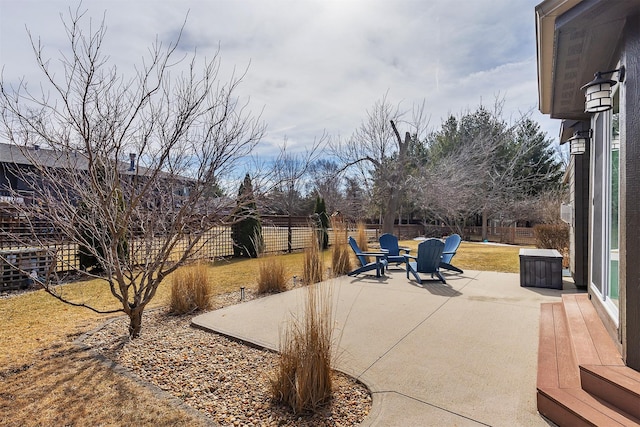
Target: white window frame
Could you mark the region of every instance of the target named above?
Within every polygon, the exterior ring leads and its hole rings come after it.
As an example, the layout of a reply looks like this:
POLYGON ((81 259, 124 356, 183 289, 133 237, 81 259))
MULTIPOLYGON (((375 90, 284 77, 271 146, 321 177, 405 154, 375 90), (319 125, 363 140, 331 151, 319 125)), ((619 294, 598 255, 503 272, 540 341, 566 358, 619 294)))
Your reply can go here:
MULTIPOLYGON (((593 283, 594 239, 590 239, 590 254, 592 258, 589 267, 590 288, 593 294, 601 301, 610 318, 619 326, 619 309, 609 296, 610 287, 611 261, 610 239, 611 217, 611 142, 612 110, 595 114, 592 118, 591 125, 593 132, 592 144, 597 140, 596 136, 600 136, 603 146, 603 152, 600 165, 598 165, 602 170, 602 193, 600 202, 602 207, 601 236, 602 247, 601 251, 600 268, 602 291, 593 283), (602 125, 597 127, 597 121, 602 116, 602 125)), ((595 185, 590 185, 590 199, 592 203, 592 211, 590 225, 590 232, 594 234, 595 213, 593 207, 596 202, 595 197, 595 185)), ((595 183, 595 172, 596 162, 595 147, 591 148, 590 182, 595 183)), ((612 96, 618 91, 620 85, 615 85, 612 96)), ((622 114, 622 107, 619 112, 622 114)))

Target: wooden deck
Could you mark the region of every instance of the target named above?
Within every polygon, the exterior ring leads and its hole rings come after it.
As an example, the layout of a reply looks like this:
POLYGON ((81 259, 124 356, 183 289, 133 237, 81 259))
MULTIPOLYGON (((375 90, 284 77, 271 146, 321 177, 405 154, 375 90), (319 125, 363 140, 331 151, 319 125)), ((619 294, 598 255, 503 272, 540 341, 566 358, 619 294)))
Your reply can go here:
POLYGON ((563 295, 563 302, 541 304, 537 384, 537 396, 538 412, 560 426, 640 426, 640 373, 625 366, 621 356, 608 334, 586 294, 563 295))

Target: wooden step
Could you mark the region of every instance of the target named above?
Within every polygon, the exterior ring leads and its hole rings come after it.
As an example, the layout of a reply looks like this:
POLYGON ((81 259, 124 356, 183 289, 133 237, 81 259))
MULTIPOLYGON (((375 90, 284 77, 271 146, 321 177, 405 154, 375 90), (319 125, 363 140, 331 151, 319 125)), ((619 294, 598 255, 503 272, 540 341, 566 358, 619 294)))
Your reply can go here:
POLYGON ((542 303, 541 308, 541 314, 539 338, 538 367, 538 385, 543 387, 568 388, 580 387, 580 373, 573 352, 570 333, 562 303, 542 303))
MULTIPOLYGON (((541 304, 537 386, 537 400, 539 412, 550 420, 561 426, 640 426, 640 418, 636 412, 629 410, 631 406, 638 405, 636 400, 629 399, 624 388, 616 394, 605 391, 609 398, 605 399, 599 394, 590 392, 595 388, 599 388, 612 371, 619 374, 618 369, 626 368, 616 346, 609 336, 587 296, 588 295, 564 295, 562 302, 541 304), (581 367, 606 367, 610 370, 600 370, 596 368, 581 369, 581 367), (587 382, 587 390, 583 389, 582 380, 587 382), (600 374, 600 378, 594 378, 596 372, 600 374)), ((626 382, 616 375, 615 384, 626 382)), ((636 389, 633 384, 630 388, 632 398, 636 389)))
POLYGON ((640 420, 598 399, 581 389, 572 388, 568 389, 551 389, 539 390, 537 397, 539 412, 559 426, 593 426, 612 427, 616 426, 635 427, 640 426, 640 420))
POLYGON ((581 365, 580 370, 581 382, 583 390, 600 399, 612 404, 637 418, 640 418, 640 373, 630 368, 623 366, 581 365))
POLYGON ((562 303, 566 314, 577 365, 614 365, 625 366, 622 358, 616 346, 609 335, 587 295, 588 294, 563 294, 562 303))

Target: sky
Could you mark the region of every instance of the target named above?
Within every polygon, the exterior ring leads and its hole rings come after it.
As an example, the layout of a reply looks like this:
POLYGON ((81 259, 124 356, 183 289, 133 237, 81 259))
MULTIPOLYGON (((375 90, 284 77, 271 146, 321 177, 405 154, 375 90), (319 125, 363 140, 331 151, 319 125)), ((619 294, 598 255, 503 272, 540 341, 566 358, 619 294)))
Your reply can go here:
MULTIPOLYGON (((210 58, 220 48, 222 75, 247 71, 237 94, 250 99, 250 108, 261 115, 268 128, 259 152, 267 155, 286 140, 289 149, 301 150, 323 135, 345 139, 352 135, 376 101, 383 98, 407 111, 424 101, 430 128, 437 131, 445 117, 475 110, 480 104, 492 107, 496 98, 504 99, 503 118, 513 120, 528 112, 550 139, 557 142, 560 122, 538 112, 534 7, 540 0, 233 0, 210 0, 114 1, 86 0, 80 5, 97 24, 104 15, 107 28, 105 48, 112 62, 124 71, 139 63, 156 38, 165 42, 174 40, 186 19, 180 49, 210 58)), ((52 59, 69 50, 60 15, 80 3, 66 1, 0 0, 0 59, 4 82, 14 82, 23 77, 33 86, 41 81, 26 32, 40 38, 52 59)))

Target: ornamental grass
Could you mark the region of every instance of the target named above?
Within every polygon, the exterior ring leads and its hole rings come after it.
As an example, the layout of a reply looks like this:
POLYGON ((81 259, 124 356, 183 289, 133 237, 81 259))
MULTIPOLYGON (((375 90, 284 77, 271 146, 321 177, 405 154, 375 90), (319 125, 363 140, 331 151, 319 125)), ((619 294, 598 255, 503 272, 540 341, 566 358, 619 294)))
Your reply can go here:
POLYGON ((193 312, 199 310, 205 310, 210 308, 210 300, 213 294, 208 268, 205 263, 198 263, 187 267, 179 269, 172 275, 171 279, 172 283, 171 287, 170 298, 169 311, 175 314, 183 314, 193 312))
POLYGON ((292 321, 281 336, 279 357, 275 373, 270 379, 272 396, 275 400, 289 407, 296 414, 315 413, 331 400, 333 376, 332 369, 333 329, 332 295, 328 286, 315 285, 307 287, 306 302, 302 318, 292 321))
POLYGON ((287 290, 287 285, 288 281, 287 276, 287 271, 281 256, 269 256, 260 259, 257 284, 257 292, 262 294, 269 293, 278 293, 287 290))

